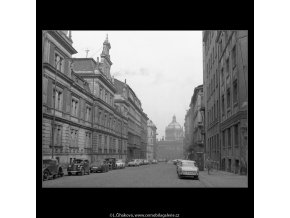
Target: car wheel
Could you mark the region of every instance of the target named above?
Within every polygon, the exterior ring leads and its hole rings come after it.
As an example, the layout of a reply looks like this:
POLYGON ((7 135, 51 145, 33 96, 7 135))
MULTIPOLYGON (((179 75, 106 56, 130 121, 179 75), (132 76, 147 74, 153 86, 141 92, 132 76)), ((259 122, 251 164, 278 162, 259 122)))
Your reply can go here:
POLYGON ((68 176, 71 176, 73 174, 70 172, 68 172, 68 176))
POLYGON ((46 180, 48 180, 49 176, 49 175, 48 171, 44 171, 43 174, 43 178, 44 182, 46 180))

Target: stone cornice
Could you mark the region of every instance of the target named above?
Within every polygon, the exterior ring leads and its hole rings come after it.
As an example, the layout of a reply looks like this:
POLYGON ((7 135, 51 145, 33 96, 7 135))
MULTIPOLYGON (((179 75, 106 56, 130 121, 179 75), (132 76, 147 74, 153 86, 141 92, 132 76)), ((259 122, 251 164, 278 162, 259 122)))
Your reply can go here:
POLYGON ((59 35, 61 34, 56 31, 52 30, 51 30, 47 32, 52 36, 65 48, 72 54, 74 54, 78 53, 73 47, 73 46, 64 39, 63 36, 59 35))
POLYGON ((236 122, 237 122, 242 119, 247 119, 247 112, 245 111, 239 111, 233 115, 232 116, 221 123, 220 124, 220 130, 222 131, 230 126, 236 122))

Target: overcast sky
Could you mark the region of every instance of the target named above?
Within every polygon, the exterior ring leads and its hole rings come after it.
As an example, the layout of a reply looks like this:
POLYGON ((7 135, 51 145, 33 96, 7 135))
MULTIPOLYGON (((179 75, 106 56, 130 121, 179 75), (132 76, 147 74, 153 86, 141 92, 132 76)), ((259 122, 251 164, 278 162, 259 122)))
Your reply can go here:
POLYGON ((86 49, 89 49, 88 56, 96 60, 100 55, 105 38, 107 33, 111 45, 110 56, 113 63, 111 70, 111 75, 122 81, 126 79, 127 83, 134 91, 141 102, 143 110, 157 127, 158 139, 165 135, 165 128, 172 120, 175 113, 177 121, 184 127, 184 122, 186 111, 189 107, 190 101, 195 87, 203 83, 202 72, 202 31, 72 31, 73 46, 79 52, 72 57, 86 57, 86 49))

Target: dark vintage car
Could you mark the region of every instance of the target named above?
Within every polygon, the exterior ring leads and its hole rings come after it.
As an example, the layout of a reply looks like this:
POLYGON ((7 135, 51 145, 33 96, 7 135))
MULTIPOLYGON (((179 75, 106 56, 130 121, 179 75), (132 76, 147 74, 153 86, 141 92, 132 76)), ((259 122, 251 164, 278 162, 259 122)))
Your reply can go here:
POLYGON ((107 158, 104 160, 108 163, 109 167, 109 170, 116 169, 117 168, 116 159, 117 158, 107 158))
POLYGON ((108 172, 109 170, 109 163, 108 165, 107 161, 97 161, 93 163, 92 163, 90 167, 90 171, 91 173, 102 172, 108 172))
POLYGON ((72 164, 69 165, 67 169, 68 175, 71 176, 73 174, 83 175, 87 174, 85 173, 90 174, 90 168, 89 161, 86 159, 74 159, 72 163, 72 164))
POLYGON ((43 180, 47 180, 51 178, 62 177, 64 175, 63 170, 63 168, 59 165, 58 160, 54 159, 45 159, 47 160, 43 160, 42 170, 43 172, 43 180))

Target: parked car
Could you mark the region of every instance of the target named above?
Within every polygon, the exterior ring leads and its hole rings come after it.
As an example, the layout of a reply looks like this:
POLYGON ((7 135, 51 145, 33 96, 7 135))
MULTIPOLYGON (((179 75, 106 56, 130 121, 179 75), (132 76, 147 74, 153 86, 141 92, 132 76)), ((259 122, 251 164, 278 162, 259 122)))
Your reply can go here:
POLYGON ((149 160, 145 159, 144 161, 144 165, 148 165, 149 164, 149 160))
POLYGON ((118 169, 120 169, 125 168, 125 164, 126 165, 124 161, 121 159, 120 159, 116 161, 116 165, 118 169))
POLYGON ((195 161, 187 160, 181 160, 179 165, 178 168, 177 173, 179 178, 186 177, 192 177, 198 179, 199 177, 199 170, 197 166, 195 161))
POLYGON ((159 162, 155 159, 153 159, 152 162, 152 164, 157 164, 159 162))
POLYGON ((90 168, 89 161, 86 159, 74 159, 72 163, 72 164, 69 165, 67 169, 68 175, 71 176, 72 174, 81 175, 90 174, 90 168))
POLYGON ((134 159, 128 162, 128 166, 139 166, 140 164, 140 162, 136 159, 134 159))
POLYGON ((139 166, 143 165, 144 163, 145 162, 141 159, 137 159, 138 165, 139 166))
POLYGON ((62 166, 58 163, 58 160, 54 159, 45 159, 47 160, 43 160, 42 170, 43 174, 43 180, 49 180, 47 179, 51 178, 55 179, 57 177, 62 177, 64 175, 62 166))
POLYGON ((181 161, 181 159, 177 159, 176 162, 176 169, 178 172, 178 168, 181 164, 182 159, 181 161))
POLYGON ((106 160, 109 166, 109 170, 112 170, 117 168, 116 162, 116 158, 108 158, 104 159, 106 160))
POLYGON ((109 170, 109 166, 107 162, 106 161, 102 161, 101 160, 97 161, 91 164, 90 169, 90 173, 103 172, 108 172, 109 170))

